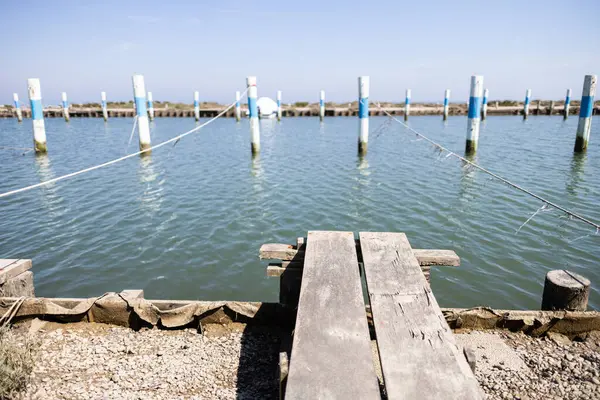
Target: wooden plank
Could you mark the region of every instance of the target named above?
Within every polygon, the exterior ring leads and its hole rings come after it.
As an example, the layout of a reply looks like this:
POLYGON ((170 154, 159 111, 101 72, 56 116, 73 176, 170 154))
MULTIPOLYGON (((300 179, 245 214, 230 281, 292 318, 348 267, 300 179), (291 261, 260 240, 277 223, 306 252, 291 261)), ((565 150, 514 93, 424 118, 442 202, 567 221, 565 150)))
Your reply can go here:
POLYGON ((358 267, 358 261, 352 232, 336 232, 312 231, 307 234, 306 255, 291 356, 290 368, 286 391, 286 399, 381 399, 372 357, 370 340, 358 267))
POLYGON ((11 264, 12 264, 19 260, 17 259, 0 259, 0 272, 6 267, 11 264))
POLYGON ((260 247, 259 254, 260 259, 271 259, 292 260, 299 257, 304 259, 304 252, 299 252, 295 249, 293 245, 283 244, 277 244, 271 243, 269 244, 264 244, 260 247))
POLYGON ((16 277, 27 270, 31 269, 32 263, 30 259, 2 259, 0 262, 0 285, 5 284, 8 280, 16 277))
POLYGON ((456 253, 452 250, 444 250, 422 249, 413 249, 413 252, 418 261, 421 266, 460 266, 460 259, 456 253))
POLYGON ((482 395, 477 382, 461 351, 458 347, 415 257, 405 234, 401 233, 368 233, 360 232, 360 238, 364 267, 375 330, 386 390, 389 399, 481 399, 482 395))

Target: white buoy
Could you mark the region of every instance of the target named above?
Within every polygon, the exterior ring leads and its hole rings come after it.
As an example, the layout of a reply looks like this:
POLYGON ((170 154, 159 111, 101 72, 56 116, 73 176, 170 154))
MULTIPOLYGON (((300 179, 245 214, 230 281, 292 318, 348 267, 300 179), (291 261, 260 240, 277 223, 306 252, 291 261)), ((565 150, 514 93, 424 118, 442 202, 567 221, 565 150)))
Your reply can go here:
POLYGON ((149 119, 151 122, 154 118, 153 98, 152 92, 147 92, 147 96, 148 114, 149 119))
POLYGON ((282 93, 281 91, 277 91, 277 119, 280 121, 282 117, 282 108, 281 103, 282 97, 282 93))
POLYGON ((483 93, 483 97, 481 109, 481 119, 484 120, 486 119, 487 115, 487 104, 489 92, 490 91, 486 88, 483 93))
POLYGON ((368 147, 369 125, 369 94, 370 80, 369 76, 362 76, 358 78, 359 98, 359 108, 358 112, 359 120, 359 136, 358 151, 360 155, 366 155, 368 147))
POLYGON ((18 121, 18 122, 22 122, 22 111, 20 105, 19 98, 17 93, 13 93, 13 98, 15 111, 18 121))
POLYGON ((260 153, 260 132, 258 115, 257 96, 257 78, 254 76, 248 76, 247 79, 247 86, 248 90, 247 94, 249 115, 250 121, 251 143, 251 151, 253 155, 260 153))
POLYGON ((46 137, 41 92, 40 81, 36 78, 30 78, 28 81, 28 92, 31 109, 31 115, 33 124, 34 142, 34 148, 36 153, 46 153, 47 151, 46 137))
POLYGON ((584 79, 584 83, 581 100, 575 147, 575 152, 579 152, 583 151, 587 148, 589 141, 591 129, 593 109, 595 92, 596 92, 597 76, 595 75, 586 75, 584 79))
POLYGON ((101 105, 104 122, 108 120, 107 104, 106 97, 106 92, 101 92, 101 105))
POLYGON ((62 103, 63 113, 65 121, 69 122, 69 106, 66 92, 62 92, 62 103))
MULTIPOLYGON (((140 151, 148 150, 151 146, 150 133, 148 115, 146 104, 146 93, 144 79, 143 75, 134 75, 132 78, 136 110, 139 139, 139 145, 140 151)), ((149 151, 142 154, 148 154, 151 152, 149 151)))
POLYGON ((196 91, 194 93, 194 113, 195 121, 199 121, 200 116, 199 101, 199 93, 200 92, 196 91))
POLYGON ((480 124, 480 107, 483 88, 483 76, 472 76, 471 81, 470 94, 468 110, 467 139, 466 137, 466 153, 469 154, 476 152, 478 143, 480 124))
POLYGON ((563 114, 563 116, 566 121, 567 117, 568 119, 570 106, 571 96, 571 89, 567 89, 564 107, 563 114))
POLYGON ((449 109, 449 105, 450 93, 451 93, 450 89, 446 89, 445 92, 444 98, 443 115, 443 120, 447 120, 448 116, 449 109))
POLYGON ((323 90, 320 91, 319 109, 319 113, 320 121, 323 121, 325 114, 325 91, 323 90))
POLYGON ((409 119, 408 118, 410 111, 411 91, 411 89, 406 89, 405 106, 404 115, 404 119, 405 121, 409 119))
POLYGON ((531 93, 531 89, 527 89, 525 99, 523 113, 524 119, 526 119, 528 117, 530 104, 531 93))
POLYGON ((235 117, 238 122, 241 120, 241 116, 240 97, 240 92, 238 91, 236 91, 236 96, 235 113, 235 117))

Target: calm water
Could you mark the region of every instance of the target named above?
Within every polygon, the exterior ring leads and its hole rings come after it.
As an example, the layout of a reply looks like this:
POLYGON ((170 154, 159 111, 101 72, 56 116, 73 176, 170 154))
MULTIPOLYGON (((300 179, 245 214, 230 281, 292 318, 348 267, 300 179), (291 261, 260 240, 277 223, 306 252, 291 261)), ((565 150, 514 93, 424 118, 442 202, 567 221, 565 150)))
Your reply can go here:
MULTIPOLYGON (((369 154, 363 161, 356 156, 357 118, 328 118, 323 125, 313 118, 286 119, 282 122, 262 121, 262 154, 254 161, 250 158, 248 121, 219 120, 175 145, 157 149, 151 157, 137 158, 46 187, 0 200, 0 258, 33 258, 37 296, 85 297, 126 289, 144 289, 146 298, 276 301, 279 280, 265 277, 266 262, 258 260, 259 245, 270 242, 292 243, 309 230, 406 231, 413 248, 454 249, 463 259, 461 268, 436 268, 432 274, 432 287, 441 305, 463 307, 486 305, 498 308, 539 308, 545 273, 550 269, 567 268, 592 279, 591 308, 600 309, 600 237, 593 228, 565 217, 557 210, 541 212, 517 233, 519 226, 543 204, 492 179, 483 173, 465 169, 458 160, 438 154, 431 146, 384 117, 372 118, 369 154)), ((525 123, 520 117, 491 117, 482 127, 477 161, 490 169, 593 220, 600 222, 600 121, 594 121, 590 148, 582 158, 572 154, 577 118, 532 117, 525 123)), ((124 155, 137 149, 136 138, 127 150, 132 120, 73 119, 68 125, 62 119, 48 119, 47 124, 49 155, 42 157, 0 148, 0 193, 29 185, 124 155)), ((409 125, 462 154, 466 127, 466 117, 453 117, 444 125, 439 117, 413 117, 409 125)), ((0 146, 31 147, 30 121, 0 120, 0 146)), ((194 120, 162 118, 151 125, 154 144, 194 127, 194 120)))

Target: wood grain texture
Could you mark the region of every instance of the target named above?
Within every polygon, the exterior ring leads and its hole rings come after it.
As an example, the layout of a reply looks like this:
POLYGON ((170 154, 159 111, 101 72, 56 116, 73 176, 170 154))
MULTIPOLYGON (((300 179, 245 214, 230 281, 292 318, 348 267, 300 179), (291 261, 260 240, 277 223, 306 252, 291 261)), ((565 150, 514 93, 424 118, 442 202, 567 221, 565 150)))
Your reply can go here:
POLYGON ((413 249, 413 252, 418 261, 421 266, 460 266, 460 259, 458 255, 452 250, 421 249, 413 249))
POLYGON ((16 277, 27 270, 31 269, 32 263, 31 259, 0 259, 0 285, 5 284, 7 281, 16 277))
POLYGON ((358 267, 358 261, 352 232, 336 232, 310 231, 306 243, 306 255, 290 363, 290 368, 286 390, 286 399, 381 399, 372 358, 370 340, 358 267))
POLYGON ((415 257, 405 234, 401 233, 368 233, 360 232, 360 238, 364 267, 376 336, 388 399, 481 399, 482 395, 477 382, 461 351, 458 347, 415 257))

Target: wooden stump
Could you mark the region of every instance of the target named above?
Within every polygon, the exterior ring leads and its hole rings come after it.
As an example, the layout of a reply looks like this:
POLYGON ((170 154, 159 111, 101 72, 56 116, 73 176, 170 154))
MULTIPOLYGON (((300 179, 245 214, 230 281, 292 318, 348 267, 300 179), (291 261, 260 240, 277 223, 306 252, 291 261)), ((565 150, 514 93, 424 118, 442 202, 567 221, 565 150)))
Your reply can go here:
POLYGON ((554 270, 547 273, 545 280, 542 302, 542 310, 557 310, 580 311, 586 311, 590 288, 590 281, 586 278, 578 274, 565 270, 554 270))

